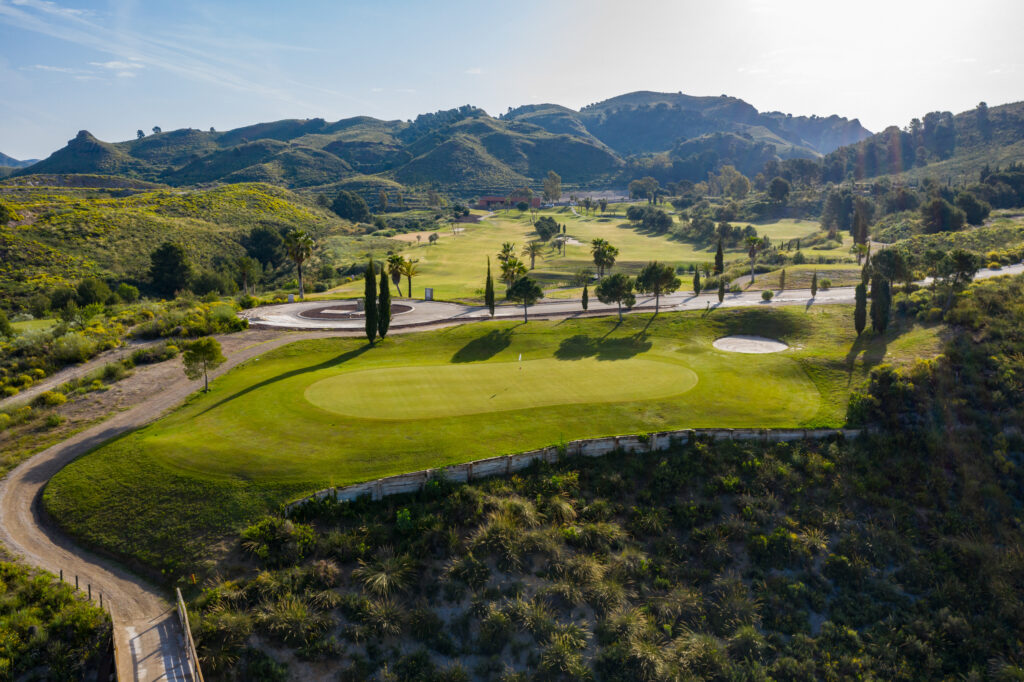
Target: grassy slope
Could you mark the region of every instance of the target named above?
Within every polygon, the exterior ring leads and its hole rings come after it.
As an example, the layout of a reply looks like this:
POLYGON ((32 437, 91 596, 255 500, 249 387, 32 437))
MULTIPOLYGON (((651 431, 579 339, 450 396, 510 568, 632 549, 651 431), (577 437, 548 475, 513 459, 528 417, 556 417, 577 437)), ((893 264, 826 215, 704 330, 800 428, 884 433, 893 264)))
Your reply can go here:
MULTIPOLYGON (((515 242, 518 251, 529 241, 537 238, 529 214, 501 212, 477 225, 464 225, 464 231, 455 236, 448 230, 440 230, 438 243, 430 247, 425 237, 421 243, 411 245, 402 252, 405 257, 419 259, 419 276, 413 279, 414 294, 421 297, 423 287, 433 287, 436 299, 482 298, 487 256, 491 256, 493 272, 496 278, 500 275, 495 257, 504 241, 515 242)), ((595 238, 605 238, 620 250, 615 269, 635 276, 648 261, 659 260, 680 266, 714 261, 714 249, 707 250, 673 239, 668 235, 647 235, 619 217, 578 217, 564 210, 542 212, 567 225, 567 235, 581 243, 566 246, 566 255, 562 256, 548 249, 537 260, 530 276, 539 279, 544 286, 557 286, 565 283, 577 271, 584 268, 594 269, 589 243, 595 238)), ((818 230, 818 224, 811 221, 784 221, 756 226, 759 231, 766 232, 774 239, 803 237, 818 230)), ((348 295, 361 295, 362 283, 356 282, 337 290, 348 295)), ((728 251, 727 258, 741 258, 741 249, 728 251)), ((689 288, 689 280, 684 278, 683 288, 689 288)), ((521 259, 529 266, 529 259, 520 255, 521 259)))
MULTIPOLYGON (((196 396, 171 416, 104 446, 67 467, 52 480, 45 492, 45 506, 64 528, 86 542, 169 571, 186 570, 207 545, 289 498, 323 487, 527 449, 576 438, 684 427, 841 425, 850 390, 862 383, 868 365, 878 364, 887 351, 897 359, 936 352, 936 330, 891 331, 888 338, 854 341, 847 307, 832 307, 810 311, 746 309, 716 312, 706 319, 697 314, 664 314, 649 324, 650 315, 630 316, 620 327, 611 319, 518 323, 488 323, 393 338, 371 351, 361 341, 337 339, 296 343, 262 357, 216 381, 210 395, 196 396), (680 364, 698 373, 698 386, 676 397, 631 402, 575 404, 402 422, 352 418, 315 408, 302 395, 317 380, 361 370, 418 365, 443 366, 472 361, 504 362, 521 352, 525 361, 555 357, 613 360, 631 357, 680 364), (751 356, 714 352, 710 341, 726 333, 760 333, 788 340, 795 349, 783 355, 751 356)), ((431 395, 409 393, 398 399, 416 402, 431 401, 431 395)))

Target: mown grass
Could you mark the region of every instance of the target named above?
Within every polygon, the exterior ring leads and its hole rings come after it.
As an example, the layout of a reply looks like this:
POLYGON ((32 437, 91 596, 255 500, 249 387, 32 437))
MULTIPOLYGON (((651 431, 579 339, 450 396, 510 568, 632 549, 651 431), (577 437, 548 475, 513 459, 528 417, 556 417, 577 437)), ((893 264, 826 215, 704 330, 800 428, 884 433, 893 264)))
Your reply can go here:
MULTIPOLYGON (((63 528, 87 543, 175 574, 187 569, 211 543, 285 501, 320 488, 545 446, 578 438, 689 427, 841 426, 850 391, 863 383, 867 369, 889 355, 897 360, 933 353, 938 343, 936 329, 892 329, 885 338, 866 337, 855 343, 848 307, 802 310, 737 309, 712 312, 629 316, 621 325, 609 318, 528 323, 496 322, 395 337, 372 349, 354 338, 296 342, 254 360, 215 381, 210 394, 193 396, 180 410, 153 424, 101 447, 68 466, 50 482, 43 497, 47 509, 63 528), (314 407, 303 393, 319 380, 350 381, 346 389, 358 397, 375 372, 414 365, 434 369, 469 363, 506 363, 521 353, 524 363, 554 359, 568 363, 589 359, 588 372, 632 358, 683 366, 697 374, 698 385, 670 397, 540 405, 497 412, 478 412, 440 418, 394 420, 394 406, 378 407, 387 420, 347 416, 314 407), (710 346, 714 338, 733 333, 761 334, 786 340, 793 349, 782 354, 757 356, 718 352, 710 346)), ((438 399, 413 381, 381 391, 369 385, 366 392, 413 405, 438 399)), ((372 401, 363 410, 374 413, 372 401)))
MULTIPOLYGON (((496 278, 501 274, 495 257, 504 242, 514 242, 518 257, 529 267, 529 258, 519 253, 526 243, 537 239, 532 217, 527 213, 499 211, 491 218, 476 225, 463 224, 459 233, 444 229, 436 231, 440 239, 432 246, 424 235, 422 242, 398 245, 404 257, 418 260, 419 275, 413 279, 413 297, 422 297, 425 286, 433 288, 435 299, 455 300, 482 299, 487 257, 492 259, 492 271, 496 278)), ((701 247, 674 238, 670 235, 648 233, 628 222, 622 214, 576 216, 566 209, 556 209, 537 213, 552 216, 558 223, 566 225, 567 235, 576 242, 568 244, 563 255, 548 247, 536 259, 530 276, 539 280, 544 287, 557 287, 567 284, 574 274, 583 269, 594 270, 591 252, 591 241, 596 238, 606 239, 620 250, 614 269, 635 276, 648 261, 657 260, 681 267, 714 261, 714 247, 701 247)), ((785 220, 756 226, 759 231, 770 235, 773 240, 806 236, 817 231, 819 225, 812 221, 785 220)), ((345 295, 360 295, 363 286, 360 280, 334 290, 345 295)), ((727 259, 742 259, 746 251, 732 248, 727 254, 727 259)), ((684 277, 684 289, 689 287, 689 280, 684 277)), ((404 294, 407 284, 403 279, 402 288, 404 294)))

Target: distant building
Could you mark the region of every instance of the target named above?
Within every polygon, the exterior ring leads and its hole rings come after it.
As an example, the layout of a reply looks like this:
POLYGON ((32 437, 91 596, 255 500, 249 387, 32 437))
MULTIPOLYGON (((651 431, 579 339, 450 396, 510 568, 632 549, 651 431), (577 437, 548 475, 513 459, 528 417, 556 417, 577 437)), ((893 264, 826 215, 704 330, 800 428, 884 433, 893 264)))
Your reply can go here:
MULTIPOLYGON (((503 208, 507 199, 512 207, 521 201, 527 201, 527 197, 508 196, 491 196, 484 196, 479 198, 475 207, 479 209, 487 210, 491 210, 495 208, 503 208)), ((528 201, 535 210, 541 207, 541 200, 539 196, 534 196, 528 201)))

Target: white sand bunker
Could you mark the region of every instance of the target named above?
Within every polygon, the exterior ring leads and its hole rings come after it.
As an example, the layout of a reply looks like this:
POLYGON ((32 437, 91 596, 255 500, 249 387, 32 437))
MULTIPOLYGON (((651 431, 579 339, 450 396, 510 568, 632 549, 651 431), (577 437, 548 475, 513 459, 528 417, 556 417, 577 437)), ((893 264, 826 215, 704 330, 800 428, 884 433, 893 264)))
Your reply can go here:
POLYGON ((774 353, 789 349, 788 345, 780 341, 766 337, 743 335, 735 335, 719 338, 713 342, 713 347, 722 351, 753 354, 774 353))

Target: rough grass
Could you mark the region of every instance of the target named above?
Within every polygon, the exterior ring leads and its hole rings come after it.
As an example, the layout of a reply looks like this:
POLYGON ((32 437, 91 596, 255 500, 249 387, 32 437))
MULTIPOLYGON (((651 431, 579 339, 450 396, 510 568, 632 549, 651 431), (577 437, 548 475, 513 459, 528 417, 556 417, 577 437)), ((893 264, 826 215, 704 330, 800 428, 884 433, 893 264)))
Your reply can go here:
MULTIPOLYGON (((87 543, 173 573, 186 570, 210 544, 282 502, 320 488, 539 447, 578 438, 689 427, 841 426, 851 389, 862 384, 869 367, 882 361, 933 354, 938 344, 936 329, 915 330, 904 344, 904 331, 894 328, 886 338, 864 337, 854 344, 849 308, 834 306, 826 309, 796 310, 741 309, 717 311, 706 317, 696 313, 628 316, 620 326, 612 319, 486 323, 396 337, 371 350, 360 340, 336 339, 298 342, 251 361, 214 382, 210 394, 194 396, 178 411, 150 426, 106 444, 68 466, 51 481, 44 494, 46 508, 64 528, 87 543), (521 352, 525 362, 595 360, 599 369, 632 358, 687 367, 697 375, 698 385, 681 395, 636 399, 633 386, 623 401, 575 403, 402 421, 349 417, 316 408, 303 395, 318 380, 348 376, 353 395, 376 391, 368 371, 419 365, 433 370, 463 363, 502 363, 521 352), (755 356, 718 352, 710 346, 715 337, 736 333, 757 333, 785 340, 794 348, 783 354, 755 356)), ((412 381, 392 399, 413 404, 429 403, 439 398, 412 381)))

